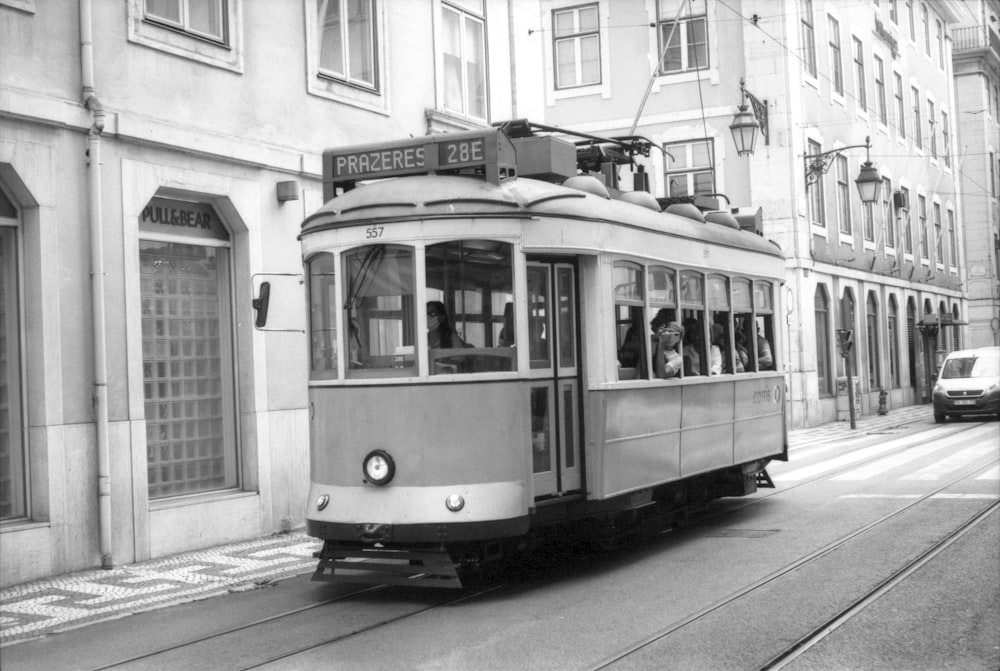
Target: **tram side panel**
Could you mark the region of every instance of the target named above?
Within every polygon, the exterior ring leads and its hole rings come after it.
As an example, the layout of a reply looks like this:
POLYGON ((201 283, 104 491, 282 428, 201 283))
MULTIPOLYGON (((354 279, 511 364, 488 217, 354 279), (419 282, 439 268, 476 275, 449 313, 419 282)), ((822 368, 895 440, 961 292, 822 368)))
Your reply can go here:
POLYGON ((485 384, 407 385, 320 387, 312 388, 313 415, 310 501, 326 494, 331 499, 324 511, 310 510, 310 524, 325 537, 335 530, 338 537, 365 523, 399 526, 394 532, 394 540, 402 540, 401 533, 417 533, 417 525, 465 525, 464 531, 451 530, 469 539, 475 524, 507 520, 522 533, 526 528, 529 503, 530 455, 523 447, 530 444, 530 424, 523 406, 524 389, 520 383, 514 381, 485 384), (395 475, 390 483, 379 487, 365 481, 362 469, 363 458, 373 450, 386 450, 395 464, 395 475), (463 497, 465 504, 460 511, 450 511, 444 503, 453 493, 463 497))
POLYGON ((589 444, 597 453, 588 455, 591 468, 589 483, 593 498, 600 499, 758 460, 779 457, 784 454, 783 410, 779 375, 749 378, 731 378, 685 384, 591 390, 590 409, 597 421, 590 424, 597 434, 589 444))

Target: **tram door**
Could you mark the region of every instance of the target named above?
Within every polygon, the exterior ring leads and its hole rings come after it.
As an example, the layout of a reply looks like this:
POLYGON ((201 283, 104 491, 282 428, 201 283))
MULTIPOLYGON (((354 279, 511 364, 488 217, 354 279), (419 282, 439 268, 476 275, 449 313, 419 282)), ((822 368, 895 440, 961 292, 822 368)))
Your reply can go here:
POLYGON ((575 264, 570 262, 527 259, 528 319, 530 363, 532 381, 530 388, 532 451, 535 499, 572 492, 581 488, 581 421, 579 407, 579 354, 577 350, 578 306, 575 264))

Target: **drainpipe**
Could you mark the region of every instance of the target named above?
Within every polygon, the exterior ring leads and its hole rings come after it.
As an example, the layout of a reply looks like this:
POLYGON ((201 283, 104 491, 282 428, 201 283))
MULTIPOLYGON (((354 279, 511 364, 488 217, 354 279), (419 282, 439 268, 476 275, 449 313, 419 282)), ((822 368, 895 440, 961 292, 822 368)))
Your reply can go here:
POLYGON ((79 11, 81 47, 81 76, 83 104, 91 113, 93 123, 88 133, 87 146, 87 179, 89 198, 88 212, 91 246, 91 288, 93 317, 92 324, 94 367, 94 382, 93 399, 98 465, 98 484, 99 523, 101 565, 103 569, 113 569, 111 527, 110 455, 108 442, 107 373, 105 300, 102 216, 101 161, 101 134, 104 128, 105 112, 95 92, 91 0, 79 0, 79 11))

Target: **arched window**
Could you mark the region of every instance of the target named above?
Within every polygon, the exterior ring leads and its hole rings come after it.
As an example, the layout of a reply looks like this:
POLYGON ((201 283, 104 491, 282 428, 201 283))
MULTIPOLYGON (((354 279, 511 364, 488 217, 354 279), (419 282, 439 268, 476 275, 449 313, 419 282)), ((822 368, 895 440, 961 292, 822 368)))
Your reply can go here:
POLYGON ((899 323, 898 306, 895 296, 890 296, 888 310, 888 329, 887 333, 889 376, 889 384, 891 388, 900 388, 899 349, 899 323))
POLYGON ((829 337, 830 329, 829 300, 828 294, 824 285, 818 285, 814 295, 815 334, 816 340, 816 363, 818 392, 820 396, 828 396, 832 394, 832 376, 830 354, 830 341, 829 337))
POLYGON ((27 512, 24 433, 22 423, 22 391, 20 335, 20 313, 18 279, 18 236, 19 210, 0 187, 0 520, 25 517, 27 512))

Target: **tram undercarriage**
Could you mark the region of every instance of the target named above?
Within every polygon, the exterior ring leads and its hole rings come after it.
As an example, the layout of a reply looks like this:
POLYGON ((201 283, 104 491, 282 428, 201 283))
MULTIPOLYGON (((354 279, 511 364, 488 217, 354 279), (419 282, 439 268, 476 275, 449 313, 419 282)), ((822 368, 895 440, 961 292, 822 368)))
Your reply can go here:
POLYGON ((589 501, 568 497, 539 504, 531 517, 531 527, 527 534, 515 537, 459 543, 400 544, 326 539, 322 548, 313 555, 320 560, 311 580, 337 583, 405 585, 457 589, 463 588, 466 580, 478 570, 505 560, 514 560, 542 546, 555 543, 580 544, 602 551, 638 544, 667 530, 693 522, 713 499, 751 495, 760 487, 774 488, 765 468, 766 460, 752 463, 685 479, 604 501, 589 501))

